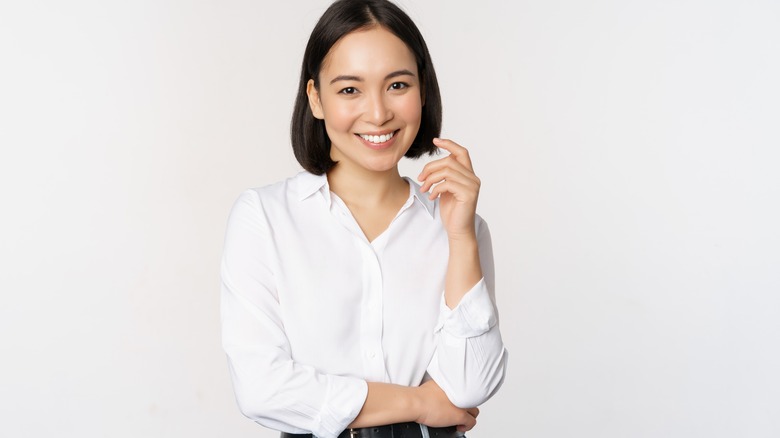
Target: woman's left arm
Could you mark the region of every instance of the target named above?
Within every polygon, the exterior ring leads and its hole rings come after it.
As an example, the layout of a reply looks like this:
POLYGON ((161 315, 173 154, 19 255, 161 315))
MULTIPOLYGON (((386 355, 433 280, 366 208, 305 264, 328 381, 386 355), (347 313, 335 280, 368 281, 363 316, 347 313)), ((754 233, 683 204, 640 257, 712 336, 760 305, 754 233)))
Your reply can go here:
POLYGON ((464 408, 476 407, 492 396, 503 382, 508 354, 504 346, 499 329, 497 311, 495 304, 494 272, 491 237, 487 225, 475 212, 481 182, 474 173, 468 150, 450 140, 435 139, 435 145, 450 152, 449 156, 427 163, 419 177, 422 192, 430 191, 430 198, 440 197, 439 205, 441 218, 448 235, 449 245, 449 256, 440 316, 436 331, 437 349, 427 371, 455 405, 464 408))

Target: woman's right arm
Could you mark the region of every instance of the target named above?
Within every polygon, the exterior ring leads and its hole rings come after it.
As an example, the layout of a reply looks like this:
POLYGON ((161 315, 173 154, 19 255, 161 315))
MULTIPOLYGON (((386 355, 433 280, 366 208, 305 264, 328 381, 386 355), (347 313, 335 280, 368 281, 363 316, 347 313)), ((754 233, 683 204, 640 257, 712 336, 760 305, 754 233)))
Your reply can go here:
POLYGON ((274 254, 268 250, 270 231, 260 208, 259 195, 253 190, 246 190, 235 203, 228 220, 221 266, 221 315, 223 347, 227 355, 235 394, 239 407, 244 415, 264 426, 291 433, 311 433, 322 438, 335 437, 347 427, 372 426, 404 421, 417 421, 433 426, 460 424, 469 425, 468 413, 451 405, 442 391, 430 382, 418 388, 379 383, 366 383, 363 379, 321 373, 313 367, 292 361, 290 347, 280 315, 278 298, 273 279, 274 254))
POLYGON ((252 189, 241 194, 233 206, 227 224, 221 267, 221 309, 222 343, 227 356, 235 394, 241 412, 249 418, 267 427, 291 433, 312 433, 319 437, 334 438, 357 416, 365 401, 368 389, 365 381, 358 378, 324 374, 313 367, 292 361, 291 350, 280 314, 279 301, 274 283, 274 254, 269 250, 270 230, 261 211, 259 195, 252 189))

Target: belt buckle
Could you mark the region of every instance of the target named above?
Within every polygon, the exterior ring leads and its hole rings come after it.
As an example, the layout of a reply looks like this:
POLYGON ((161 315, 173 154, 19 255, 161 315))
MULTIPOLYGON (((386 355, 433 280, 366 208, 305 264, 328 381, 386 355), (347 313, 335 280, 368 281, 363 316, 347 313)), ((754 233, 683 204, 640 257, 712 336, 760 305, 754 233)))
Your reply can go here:
POLYGON ((359 432, 356 430, 352 428, 349 428, 349 437, 352 438, 356 438, 359 436, 359 432))

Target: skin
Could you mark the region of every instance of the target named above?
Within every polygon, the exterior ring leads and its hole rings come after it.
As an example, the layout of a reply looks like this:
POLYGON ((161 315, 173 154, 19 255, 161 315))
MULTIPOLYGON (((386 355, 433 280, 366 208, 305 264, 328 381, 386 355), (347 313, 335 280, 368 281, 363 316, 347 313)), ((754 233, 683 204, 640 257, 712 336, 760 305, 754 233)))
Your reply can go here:
MULTIPOLYGON (((331 158, 338 163, 327 175, 330 187, 346 204, 370 242, 387 228, 408 197, 409 187, 399 174, 398 164, 411 145, 420 127, 423 102, 422 91, 414 55, 400 39, 382 27, 377 27, 353 32, 345 36, 334 45, 326 57, 319 75, 319 88, 310 80, 307 85, 310 108, 315 117, 323 120, 332 143, 331 158), (371 134, 395 132, 392 145, 380 150, 369 147, 355 134, 371 134)), ((440 198, 441 217, 449 239, 449 257, 445 283, 445 303, 453 309, 461 299, 482 277, 474 225, 480 180, 474 173, 468 151, 451 140, 436 139, 433 144, 450 153, 446 157, 429 162, 418 176, 423 192, 428 192, 431 199, 440 198)), ((417 387, 409 387, 368 381, 368 396, 361 411, 350 427, 366 427, 400 422, 413 421, 436 427, 457 425, 459 430, 467 431, 475 426, 478 408, 462 409, 454 406, 434 380, 417 387)))

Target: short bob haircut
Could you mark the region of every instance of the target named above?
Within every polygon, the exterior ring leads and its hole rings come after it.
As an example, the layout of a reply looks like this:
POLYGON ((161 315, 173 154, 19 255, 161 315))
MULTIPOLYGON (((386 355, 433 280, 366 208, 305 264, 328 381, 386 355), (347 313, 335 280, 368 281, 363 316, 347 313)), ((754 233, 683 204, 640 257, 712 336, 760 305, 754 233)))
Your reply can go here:
POLYGON ((432 61, 426 44, 419 30, 407 14, 389 0, 338 0, 327 9, 313 29, 304 53, 300 80, 291 123, 291 137, 293 150, 296 158, 303 168, 313 174, 322 175, 337 164, 330 157, 331 142, 326 132, 324 121, 314 117, 310 110, 307 93, 307 82, 313 78, 315 87, 319 89, 319 74, 324 60, 333 45, 350 32, 381 26, 401 39, 414 54, 421 83, 421 97, 423 104, 420 128, 410 148, 404 156, 415 159, 425 154, 433 154, 438 150, 431 141, 441 133, 442 107, 438 83, 432 61))

